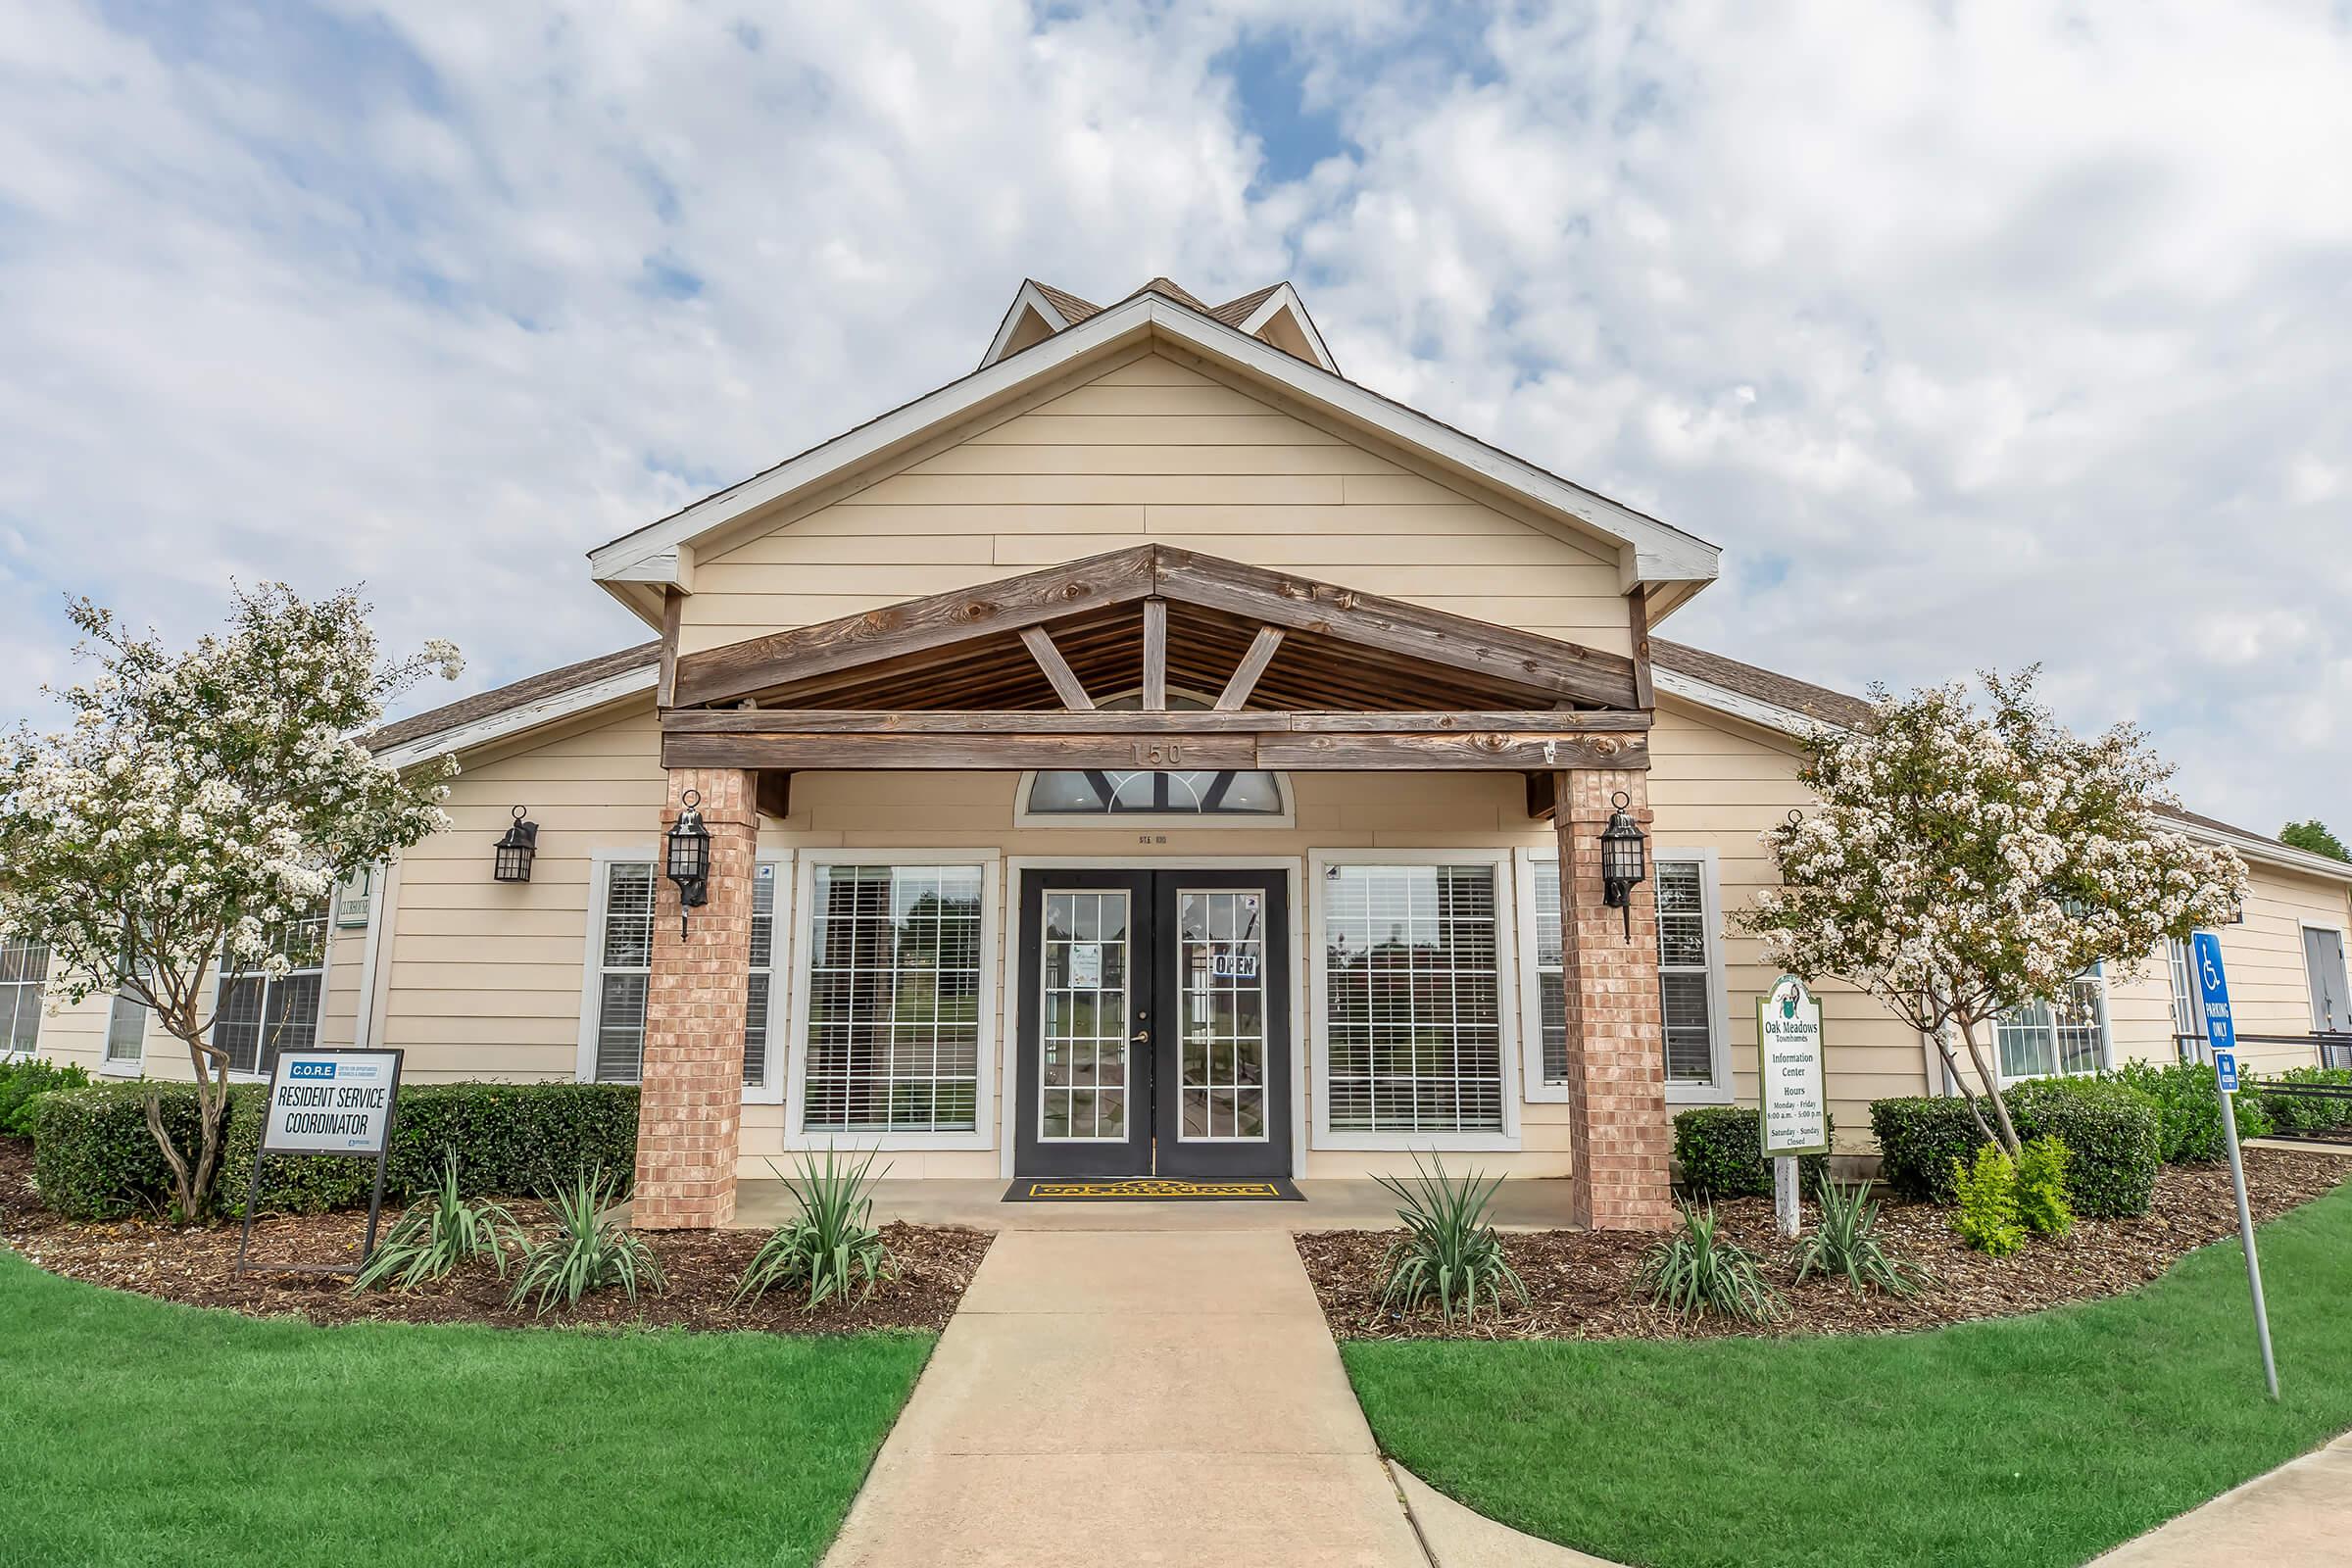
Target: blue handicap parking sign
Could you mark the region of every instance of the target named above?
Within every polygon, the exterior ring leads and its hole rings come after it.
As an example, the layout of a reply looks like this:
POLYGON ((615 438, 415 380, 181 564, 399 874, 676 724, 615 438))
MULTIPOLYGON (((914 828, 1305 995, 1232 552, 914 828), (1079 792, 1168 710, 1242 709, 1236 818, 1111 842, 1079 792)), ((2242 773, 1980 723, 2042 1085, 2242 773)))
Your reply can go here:
POLYGON ((2238 1089, 2237 1072, 2233 1054, 2229 1052, 2216 1052, 2215 1058, 2220 1091, 2225 1094, 2234 1094, 2238 1089))
POLYGON ((2234 1033, 2225 969, 2218 936, 2209 932, 2195 932, 2192 938, 2192 955, 2204 1010, 2209 1043, 2217 1061, 2225 1054, 2234 1053, 2234 1033))

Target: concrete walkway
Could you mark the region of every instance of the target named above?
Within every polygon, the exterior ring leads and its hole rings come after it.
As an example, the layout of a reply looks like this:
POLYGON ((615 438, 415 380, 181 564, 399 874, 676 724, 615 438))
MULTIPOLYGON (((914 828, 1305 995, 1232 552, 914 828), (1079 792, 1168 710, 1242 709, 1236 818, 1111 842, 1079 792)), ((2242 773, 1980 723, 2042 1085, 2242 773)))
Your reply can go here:
POLYGON ((2338 1568, 2352 1558, 2352 1434, 2323 1448, 2256 1478, 2095 1560, 2093 1568, 2202 1568, 2214 1564, 2258 1560, 2266 1568, 2338 1568))
POLYGON ((1202 1232, 1008 1231, 995 1241, 825 1561, 832 1568, 1150 1565, 1391 1568, 1584 1561, 1478 1519, 1429 1494, 1435 1539, 1460 1547, 1434 1556, 1376 1448, 1288 1233, 1246 1229, 1202 1232))
POLYGON ((1163 1233, 1011 1231, 996 1239, 825 1562, 835 1568, 962 1565, 1328 1564, 1427 1568, 1427 1560, 1377 1453, 1288 1235, 1272 1231, 1163 1233))

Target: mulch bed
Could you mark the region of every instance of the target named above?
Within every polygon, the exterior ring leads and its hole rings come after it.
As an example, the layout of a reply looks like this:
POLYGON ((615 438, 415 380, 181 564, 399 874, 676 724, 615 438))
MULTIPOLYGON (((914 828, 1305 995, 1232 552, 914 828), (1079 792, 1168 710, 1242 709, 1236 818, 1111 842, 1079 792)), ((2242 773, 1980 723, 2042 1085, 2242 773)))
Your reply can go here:
MULTIPOLYGON (((585 1297, 576 1310, 554 1308, 543 1317, 506 1306, 507 1286, 489 1268, 471 1268, 412 1292, 351 1292, 348 1277, 265 1272, 270 1262, 352 1262, 359 1254, 366 1231, 366 1211, 262 1218, 255 1225, 247 1275, 233 1275, 240 1226, 180 1227, 145 1218, 94 1224, 65 1219, 40 1208, 34 1194, 31 1146, 26 1140, 0 1137, 0 1236, 30 1261, 58 1275, 189 1304, 228 1308, 253 1316, 296 1315, 320 1324, 352 1322, 475 1323, 506 1327, 650 1327, 826 1334, 945 1327, 990 1244, 988 1232, 893 1224, 882 1229, 899 1273, 865 1300, 803 1311, 800 1299, 780 1290, 738 1305, 731 1300, 737 1281, 766 1233, 758 1231, 641 1232, 667 1277, 667 1290, 630 1301, 618 1291, 585 1297)), ((550 1230, 546 1205, 530 1200, 505 1205, 535 1235, 550 1230)))
MULTIPOLYGON (((2155 1280, 2189 1250, 2236 1233, 2235 1205, 2228 1166, 2164 1168, 2148 1215, 2124 1221, 2080 1220, 2065 1239, 2034 1239, 2011 1259, 1994 1260, 1962 1245, 1952 1230, 1953 1209, 1888 1201, 1881 1210, 1878 1231, 1890 1252, 1932 1270, 1936 1281, 1915 1298, 1864 1296, 1818 1279, 1795 1285, 1795 1243, 1777 1238, 1770 1200, 1745 1198, 1716 1204, 1724 1234, 1759 1254, 1791 1310, 1786 1320, 1763 1329, 1711 1315, 1691 1324, 1653 1306, 1632 1282, 1641 1259, 1657 1238, 1642 1234, 1560 1231, 1503 1235, 1504 1251, 1531 1293, 1525 1306, 1508 1299, 1499 1314, 1482 1306, 1476 1323, 1446 1325, 1435 1308, 1407 1316, 1380 1304, 1379 1263, 1398 1231, 1301 1234, 1296 1241, 1335 1337, 1361 1339, 1688 1339, 1725 1336, 1889 1332, 2020 1314, 2066 1303, 2115 1296, 2155 1280)), ((2249 1149, 2244 1154, 2250 1203, 2258 1223, 2319 1197, 2352 1175, 2352 1162, 2338 1156, 2249 1149)))

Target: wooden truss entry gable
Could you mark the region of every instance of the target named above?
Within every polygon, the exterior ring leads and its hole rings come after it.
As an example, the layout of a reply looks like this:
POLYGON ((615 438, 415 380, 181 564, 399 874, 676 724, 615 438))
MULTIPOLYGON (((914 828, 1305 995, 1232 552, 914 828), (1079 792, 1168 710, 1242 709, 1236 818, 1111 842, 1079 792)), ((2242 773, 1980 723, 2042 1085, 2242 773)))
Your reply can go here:
POLYGON ((662 722, 665 765, 760 769, 1020 768, 1552 769, 1647 766, 1646 728, 1635 661, 1437 611, 1167 547, 1145 546, 679 658, 662 722), (1210 708, 1170 710, 1171 694, 1187 690, 1210 708))

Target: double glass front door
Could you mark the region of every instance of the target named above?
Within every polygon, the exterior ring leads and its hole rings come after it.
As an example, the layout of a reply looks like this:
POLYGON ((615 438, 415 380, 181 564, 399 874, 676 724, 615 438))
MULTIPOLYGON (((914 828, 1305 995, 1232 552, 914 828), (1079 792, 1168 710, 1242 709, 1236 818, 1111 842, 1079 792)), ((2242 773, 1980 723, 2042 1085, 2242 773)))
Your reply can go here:
POLYGON ((1022 877, 1021 991, 1016 1164, 1021 1175, 1287 1176, 1291 1166, 1287 911, 1281 871, 1028 871, 1022 877))

